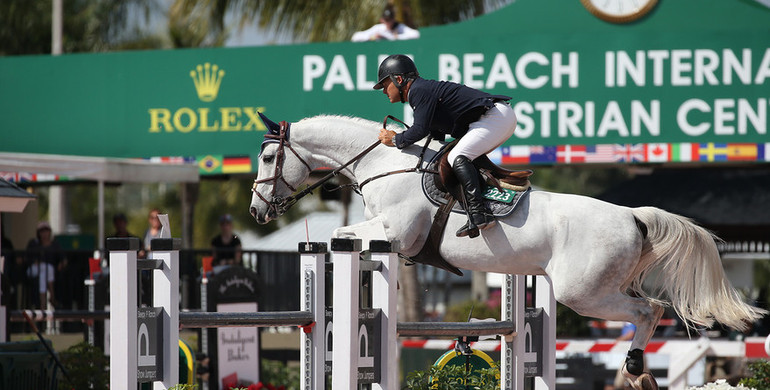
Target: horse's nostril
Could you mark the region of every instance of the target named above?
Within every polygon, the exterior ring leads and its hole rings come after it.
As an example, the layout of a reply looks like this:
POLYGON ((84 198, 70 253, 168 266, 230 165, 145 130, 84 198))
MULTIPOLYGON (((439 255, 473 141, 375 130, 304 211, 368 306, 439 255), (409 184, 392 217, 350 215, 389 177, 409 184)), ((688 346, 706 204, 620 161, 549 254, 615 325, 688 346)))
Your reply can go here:
POLYGON ((251 206, 253 207, 250 207, 250 214, 254 217, 256 218, 257 211, 255 207, 251 206))

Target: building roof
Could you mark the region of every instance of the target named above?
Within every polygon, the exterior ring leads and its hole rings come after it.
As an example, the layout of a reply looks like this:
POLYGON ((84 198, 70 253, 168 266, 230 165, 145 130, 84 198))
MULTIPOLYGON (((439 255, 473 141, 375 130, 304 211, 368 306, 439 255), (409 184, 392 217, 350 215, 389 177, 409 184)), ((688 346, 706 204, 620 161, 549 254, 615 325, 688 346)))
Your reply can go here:
POLYGON ((35 196, 31 194, 14 184, 0 177, 0 197, 25 198, 35 198, 35 196))

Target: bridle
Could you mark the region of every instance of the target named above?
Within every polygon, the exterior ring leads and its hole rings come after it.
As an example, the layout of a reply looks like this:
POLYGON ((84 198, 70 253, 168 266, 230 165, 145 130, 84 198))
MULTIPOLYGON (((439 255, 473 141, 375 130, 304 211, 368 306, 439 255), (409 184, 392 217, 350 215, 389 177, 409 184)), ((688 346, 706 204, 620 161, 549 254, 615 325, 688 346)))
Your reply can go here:
POLYGON ((313 168, 296 152, 289 141, 289 131, 290 127, 289 123, 281 120, 278 134, 269 133, 265 134, 264 138, 263 147, 268 143, 278 143, 278 149, 276 155, 275 167, 273 176, 264 179, 254 180, 252 191, 256 195, 280 216, 299 200, 304 194, 300 197, 292 196, 285 198, 277 197, 276 193, 279 181, 283 182, 292 192, 298 191, 283 177, 283 164, 285 157, 285 148, 288 148, 311 172, 313 168), (257 185, 263 183, 273 181, 273 186, 270 196, 272 200, 268 200, 256 190, 257 185))
MULTIPOLYGON (((266 143, 278 143, 274 173, 272 177, 257 180, 255 179, 251 190, 278 215, 282 215, 302 198, 337 175, 344 169, 367 154, 382 143, 378 140, 363 151, 313 184, 298 192, 283 176, 283 165, 285 157, 284 148, 288 148, 311 172, 311 167, 294 149, 289 140, 290 124, 285 121, 280 121, 278 134, 268 133, 264 135, 263 149, 266 143), (273 185, 269 200, 256 190, 258 184, 264 183, 272 181, 273 185), (276 196, 277 185, 279 181, 283 182, 294 194, 284 198, 276 196)), ((418 163, 416 167, 387 172, 367 179, 359 184, 351 184, 357 192, 366 184, 376 179, 398 173, 415 172, 420 171, 438 173, 421 167, 425 151, 431 140, 429 136, 420 155, 418 163)), ((382 122, 385 129, 389 118, 403 124, 408 127, 404 122, 388 114, 382 122)))

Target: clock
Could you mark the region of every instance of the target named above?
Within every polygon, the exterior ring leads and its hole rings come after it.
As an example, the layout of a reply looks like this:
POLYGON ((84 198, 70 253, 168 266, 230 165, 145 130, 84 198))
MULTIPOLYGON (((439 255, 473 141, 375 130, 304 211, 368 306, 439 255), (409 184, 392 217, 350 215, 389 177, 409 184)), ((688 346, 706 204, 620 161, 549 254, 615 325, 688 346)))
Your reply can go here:
POLYGON ((600 19, 613 23, 627 23, 636 20, 649 13, 657 4, 659 0, 581 0, 581 2, 587 10, 600 19))

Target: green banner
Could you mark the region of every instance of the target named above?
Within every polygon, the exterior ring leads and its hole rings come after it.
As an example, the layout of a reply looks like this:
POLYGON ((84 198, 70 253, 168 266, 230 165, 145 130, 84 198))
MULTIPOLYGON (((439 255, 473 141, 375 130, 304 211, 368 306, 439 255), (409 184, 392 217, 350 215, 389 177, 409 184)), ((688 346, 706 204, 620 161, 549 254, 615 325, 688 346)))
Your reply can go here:
POLYGON ((379 121, 387 114, 410 119, 408 105, 390 104, 380 91, 371 90, 379 61, 393 52, 412 55, 423 77, 450 80, 495 93, 511 95, 519 121, 518 130, 496 157, 503 163, 719 161, 767 161, 770 87, 770 9, 752 1, 682 0, 659 2, 646 17, 627 23, 610 23, 595 16, 578 1, 520 0, 496 12, 463 23, 422 29, 422 38, 413 41, 315 44, 264 47, 125 52, 121 53, 0 58, 0 133, 0 151, 119 157, 183 156, 197 159, 203 173, 250 172, 265 129, 257 114, 260 110, 274 120, 294 121, 317 114, 353 115, 379 121))

